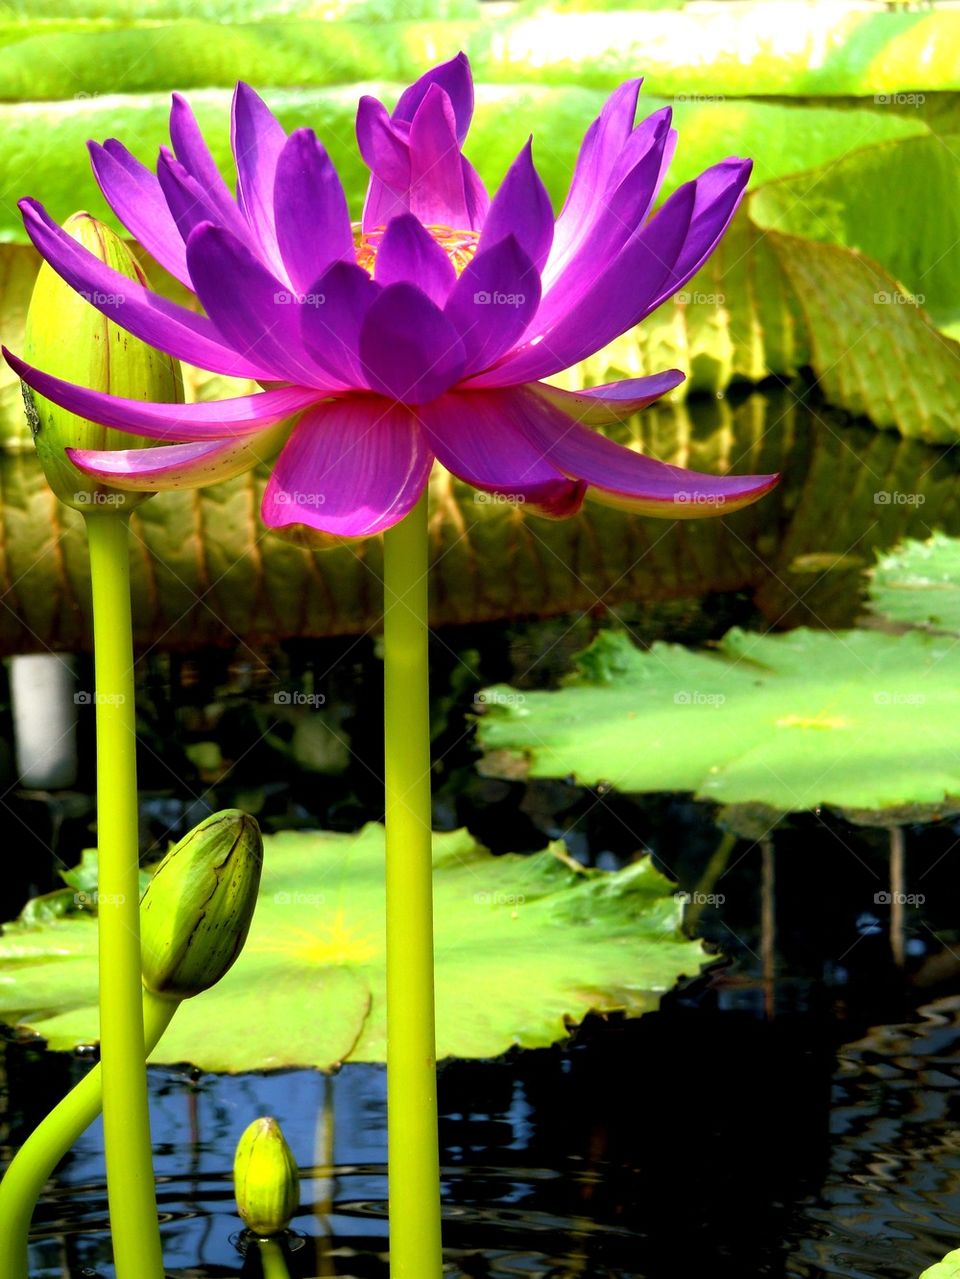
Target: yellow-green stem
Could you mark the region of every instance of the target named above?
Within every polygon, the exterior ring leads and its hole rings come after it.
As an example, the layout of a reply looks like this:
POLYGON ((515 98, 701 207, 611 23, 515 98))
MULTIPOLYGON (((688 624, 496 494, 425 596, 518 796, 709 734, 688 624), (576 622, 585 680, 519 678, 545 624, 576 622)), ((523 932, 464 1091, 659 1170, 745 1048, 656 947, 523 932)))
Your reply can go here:
POLYGON ((96 676, 100 1044, 103 1079, 104 1140, 113 1253, 117 1279, 164 1279, 152 1162, 144 1046, 139 929, 138 830, 134 688, 129 570, 129 532, 127 516, 115 510, 86 515, 92 585, 96 676))
POLYGON ((435 1045, 427 588, 428 566, 427 499, 425 494, 409 515, 384 535, 384 628, 386 844, 388 1158, 390 1235, 390 1270, 392 1279, 440 1279, 442 1270, 435 1045))
POLYGON ((265 1238, 258 1240, 263 1279, 290 1279, 290 1275, 282 1245, 276 1239, 265 1238))
MULTIPOLYGON (((0 1279, 28 1279, 28 1240, 30 1223, 36 1203, 54 1169, 102 1109, 102 1069, 99 1063, 72 1089, 29 1135, 10 1164, 0 1184, 0 1279)), ((175 1001, 165 1000, 143 991, 143 1008, 145 1031, 145 1054, 149 1054, 164 1032, 178 1005, 175 1001)))

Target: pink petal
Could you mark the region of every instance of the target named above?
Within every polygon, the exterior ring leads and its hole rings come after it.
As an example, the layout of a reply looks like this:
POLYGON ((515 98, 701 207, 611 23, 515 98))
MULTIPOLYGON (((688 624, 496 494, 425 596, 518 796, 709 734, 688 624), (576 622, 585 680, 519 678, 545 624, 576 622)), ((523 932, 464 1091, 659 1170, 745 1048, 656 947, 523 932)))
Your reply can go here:
POLYGON ((530 383, 528 388, 575 421, 585 424, 600 426, 624 421, 682 383, 686 377, 680 370, 669 370, 642 378, 631 379, 573 392, 566 391, 545 383, 530 383))
POLYGON ((522 404, 523 428, 531 443, 542 450, 545 457, 563 473, 591 485, 588 495, 606 504, 643 514, 666 518, 693 518, 725 514, 756 501, 777 484, 779 475, 743 476, 713 476, 662 463, 618 444, 572 420, 531 390, 516 391, 517 401, 522 404))
POLYGON ((356 538, 372 536, 395 524, 414 507, 427 485, 434 457, 412 412, 378 397, 357 396, 312 409, 302 417, 276 463, 262 501, 262 519, 271 528, 285 528, 302 525, 335 537, 356 538))
POLYGON ((67 455, 79 469, 117 489, 139 491, 157 491, 198 488, 225 481, 271 459, 290 435, 292 424, 285 422, 239 440, 195 442, 140 449, 106 451, 67 449, 67 455))

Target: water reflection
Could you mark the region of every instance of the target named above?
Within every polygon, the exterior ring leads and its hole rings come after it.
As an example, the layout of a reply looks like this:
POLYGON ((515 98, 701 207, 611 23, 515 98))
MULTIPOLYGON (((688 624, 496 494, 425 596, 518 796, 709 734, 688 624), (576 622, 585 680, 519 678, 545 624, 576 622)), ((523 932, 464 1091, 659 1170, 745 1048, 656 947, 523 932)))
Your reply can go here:
MULTIPOLYGON (((831 1020, 815 1010, 766 1022, 746 1014, 716 1011, 720 1002, 709 999, 696 1010, 679 998, 640 1022, 597 1025, 571 1047, 522 1054, 494 1063, 447 1063, 440 1072, 446 1249, 450 1275, 474 1279, 652 1279, 707 1271, 717 1279, 769 1276, 787 1279, 913 1279, 934 1257, 960 1243, 960 1142, 957 1138, 960 1000, 941 1001, 910 1023, 876 1030, 834 1051, 831 1020)), ((233 1079, 154 1069, 150 1077, 166 1267, 175 1276, 260 1275, 254 1255, 240 1256, 229 1172, 234 1144, 253 1114, 277 1115, 303 1169, 303 1201, 293 1225, 299 1236, 289 1260, 294 1275, 385 1279, 385 1076, 377 1066, 353 1065, 328 1078, 304 1071, 233 1079)), ((64 1164, 43 1206, 30 1258, 35 1279, 109 1274, 101 1129, 95 1125, 64 1164)))

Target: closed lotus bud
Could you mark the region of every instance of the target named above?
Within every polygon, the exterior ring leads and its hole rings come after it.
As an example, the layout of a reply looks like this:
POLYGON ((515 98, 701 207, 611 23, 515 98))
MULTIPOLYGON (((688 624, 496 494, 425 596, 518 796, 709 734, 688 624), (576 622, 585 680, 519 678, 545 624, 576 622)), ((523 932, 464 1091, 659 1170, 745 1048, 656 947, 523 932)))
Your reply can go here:
POLYGON ((250 1124, 239 1141, 234 1160, 234 1187, 239 1213, 248 1228, 256 1234, 265 1237, 281 1233, 286 1229, 299 1204, 299 1176, 297 1164, 276 1119, 263 1116, 250 1124))
POLYGON ((196 995, 218 982, 234 963, 246 939, 256 904, 263 858, 262 838, 256 820, 239 810, 224 810, 206 819, 187 834, 160 862, 142 898, 140 911, 143 984, 156 995, 178 1000, 196 995))
MULTIPOLYGON (((140 341, 115 324, 44 262, 38 274, 27 315, 23 354, 27 362, 63 380, 117 396, 148 401, 183 402, 183 388, 179 362, 140 341)), ((87 421, 45 399, 23 385, 27 416, 45 475, 56 495, 69 506, 82 511, 131 509, 149 494, 116 491, 80 472, 64 453, 67 448, 124 449, 147 447, 153 441, 87 421)), ((83 211, 68 217, 63 228, 101 261, 140 285, 147 281, 127 246, 106 226, 83 211)))

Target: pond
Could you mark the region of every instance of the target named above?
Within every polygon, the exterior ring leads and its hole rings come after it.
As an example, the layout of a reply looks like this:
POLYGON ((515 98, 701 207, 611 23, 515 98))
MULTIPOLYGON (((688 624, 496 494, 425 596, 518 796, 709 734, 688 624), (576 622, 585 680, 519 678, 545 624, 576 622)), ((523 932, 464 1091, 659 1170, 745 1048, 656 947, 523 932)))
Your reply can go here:
MULTIPOLYGON (((439 1074, 447 1272, 469 1279, 645 1279, 709 1269, 717 1277, 909 1279, 960 1241, 960 1207, 949 1207, 960 1170, 955 1088, 960 1040, 960 940, 951 908, 960 887, 950 851, 960 831, 952 820, 906 828, 907 879, 916 896, 904 922, 902 970, 892 962, 889 909, 877 897, 890 881, 888 837, 824 813, 794 815, 763 842, 736 840, 698 925, 715 962, 640 1020, 590 1018, 565 1045, 479 1062, 446 1061, 439 1074)), ((862 613, 863 571, 879 548, 936 526, 960 533, 953 455, 862 427, 773 391, 734 402, 699 405, 693 428, 705 441, 735 425, 735 447, 755 439, 757 426, 789 411, 789 479, 747 527, 734 522, 672 533, 667 555, 693 574, 685 592, 650 600, 639 586, 611 613, 591 608, 545 620, 440 628, 433 641, 434 811, 440 829, 464 825, 496 852, 540 848, 559 836, 578 860, 612 870, 645 851, 688 893, 698 887, 722 837, 714 809, 681 796, 620 794, 559 779, 522 781, 479 776, 470 725, 476 690, 497 679, 530 688, 557 688, 577 651, 601 628, 623 622, 638 636, 703 644, 730 627, 851 626, 862 613), (724 547, 738 554, 736 583, 694 580, 724 560, 724 547), (826 472, 834 498, 814 509, 804 500, 826 472), (875 492, 922 494, 922 502, 877 502, 875 492), (776 531, 778 550, 767 568, 758 557, 776 531)), ((380 816, 380 662, 372 635, 280 644, 252 659, 248 649, 155 654, 143 662, 140 689, 143 852, 153 855, 207 812, 236 803, 256 813, 266 831, 313 826, 349 830, 380 816), (300 705, 275 706, 277 682, 313 691, 300 705)), ((229 1077, 167 1067, 149 1073, 166 1270, 176 1276, 260 1275, 256 1255, 245 1255, 229 1177, 236 1139, 254 1113, 276 1114, 302 1167, 304 1192, 289 1255, 292 1276, 386 1277, 385 1077, 382 1067, 349 1063, 332 1076, 303 1071, 229 1077)), ((112 1274, 99 1122, 62 1165, 36 1215, 31 1276, 67 1279, 112 1274)), ((4 916, 12 917, 27 895, 55 887, 57 862, 73 865, 90 837, 92 714, 83 713, 78 787, 59 794, 18 793, 3 802, 55 857, 21 863, 8 881, 4 916)), ((51 1055, 11 1034, 3 1045, 6 1158, 61 1093, 89 1067, 90 1055, 51 1055)))

